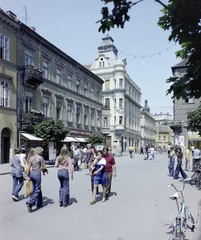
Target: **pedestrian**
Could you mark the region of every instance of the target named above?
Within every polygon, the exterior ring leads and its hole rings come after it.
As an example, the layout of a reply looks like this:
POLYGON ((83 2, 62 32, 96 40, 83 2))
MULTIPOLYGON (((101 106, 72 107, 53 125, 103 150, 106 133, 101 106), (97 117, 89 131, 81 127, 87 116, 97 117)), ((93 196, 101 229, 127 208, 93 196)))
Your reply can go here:
POLYGON ((192 171, 195 172, 197 171, 198 165, 198 161, 199 163, 201 156, 201 152, 200 151, 196 146, 193 152, 193 161, 192 166, 193 164, 192 168, 192 171))
POLYGON ((167 151, 168 155, 169 156, 171 149, 171 143, 169 143, 167 147, 167 151))
POLYGON ((103 189, 102 203, 103 202, 105 202, 106 198, 106 190, 108 182, 107 176, 105 171, 106 161, 103 157, 103 151, 99 150, 96 151, 96 156, 94 161, 93 162, 91 166, 92 170, 93 180, 93 190, 92 199, 90 203, 91 204, 95 204, 96 202, 96 196, 98 188, 98 185, 101 184, 103 189))
POLYGON ((141 146, 140 150, 140 154, 144 154, 143 147, 141 146))
POLYGON ((154 156, 155 150, 154 146, 151 146, 150 150, 149 148, 150 154, 150 160, 154 160, 154 156))
POLYGON ((170 148, 169 157, 169 162, 168 166, 169 172, 169 176, 173 177, 174 175, 174 171, 175 157, 175 152, 173 147, 170 148))
POLYGON ((94 158, 94 152, 91 146, 91 144, 87 144, 86 156, 84 168, 86 169, 89 168, 89 167, 91 164, 94 158))
POLYGON ((185 170, 188 171, 190 170, 190 147, 188 147, 185 152, 185 170))
POLYGON ((74 171, 78 171, 79 169, 80 164, 81 166, 81 155, 82 155, 80 150, 77 145, 74 145, 73 154, 73 159, 74 171))
POLYGON ((11 174, 12 178, 13 176, 13 182, 12 199, 15 201, 19 201, 19 193, 24 184, 23 171, 20 160, 20 152, 21 152, 20 148, 15 148, 14 152, 15 154, 12 160, 11 167, 12 167, 11 174))
POLYGON ((145 145, 145 148, 146 160, 150 159, 149 158, 149 146, 147 145, 145 145))
POLYGON ((182 165, 183 153, 180 147, 179 147, 177 151, 177 166, 175 170, 174 177, 172 178, 177 179, 178 179, 179 172, 180 172, 183 178, 186 179, 187 177, 187 176, 183 169, 182 170, 182 165))
MULTIPOLYGON (((26 163, 25 165, 24 172, 26 175, 27 177, 29 173, 29 160, 35 153, 35 148, 31 148, 28 153, 28 155, 26 159, 26 163)), ((27 197, 31 195, 32 191, 32 181, 29 179, 31 178, 27 179, 25 180, 27 180, 26 184, 24 197, 26 198, 27 197)))
POLYGON ((130 144, 129 149, 130 158, 132 158, 134 154, 134 150, 132 146, 130 144))
POLYGON ((55 165, 58 169, 57 177, 58 177, 60 183, 59 194, 59 206, 62 207, 67 207, 68 205, 70 193, 69 186, 69 176, 70 174, 72 181, 73 179, 73 168, 72 161, 69 155, 69 152, 67 147, 62 147, 59 155, 56 159, 55 165))
POLYGON ((47 172, 44 159, 41 155, 43 152, 43 148, 39 147, 36 147, 35 152, 35 153, 29 160, 29 166, 28 173, 32 182, 32 193, 27 202, 26 203, 29 212, 32 212, 32 207, 35 206, 36 206, 37 209, 42 207, 42 200, 41 181, 41 170, 43 173, 47 172))
POLYGON ((106 161, 106 165, 105 170, 107 176, 108 182, 106 190, 106 197, 107 199, 110 195, 111 189, 112 178, 114 175, 114 177, 118 176, 116 174, 116 163, 114 158, 113 155, 112 155, 108 153, 108 149, 109 148, 105 147, 103 149, 103 157, 106 161))

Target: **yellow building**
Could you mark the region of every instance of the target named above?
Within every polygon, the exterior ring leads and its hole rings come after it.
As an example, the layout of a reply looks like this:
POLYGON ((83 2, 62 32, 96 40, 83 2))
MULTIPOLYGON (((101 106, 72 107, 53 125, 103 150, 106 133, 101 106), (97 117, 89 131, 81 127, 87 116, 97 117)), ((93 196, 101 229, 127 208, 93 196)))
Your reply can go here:
POLYGON ((0 164, 7 163, 12 159, 14 151, 13 151, 17 144, 17 138, 16 115, 16 108, 17 110, 16 101, 16 90, 17 86, 16 81, 17 77, 16 54, 16 38, 17 32, 19 28, 19 24, 16 20, 16 15, 9 11, 5 13, 4 11, 0 10, 0 136, 0 164))

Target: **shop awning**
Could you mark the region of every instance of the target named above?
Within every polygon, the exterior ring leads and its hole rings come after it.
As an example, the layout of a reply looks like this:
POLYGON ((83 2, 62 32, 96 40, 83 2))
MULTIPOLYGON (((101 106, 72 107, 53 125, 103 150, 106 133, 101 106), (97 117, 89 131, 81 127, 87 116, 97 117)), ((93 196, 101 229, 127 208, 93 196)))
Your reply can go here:
POLYGON ((85 142, 87 141, 83 138, 77 138, 77 137, 75 138, 79 141, 77 142, 85 142))
POLYGON ((22 133, 20 134, 28 140, 35 141, 43 141, 43 139, 41 138, 39 138, 31 134, 27 133, 22 133))
POLYGON ((78 142, 78 140, 74 139, 76 138, 71 137, 67 137, 61 142, 78 142))

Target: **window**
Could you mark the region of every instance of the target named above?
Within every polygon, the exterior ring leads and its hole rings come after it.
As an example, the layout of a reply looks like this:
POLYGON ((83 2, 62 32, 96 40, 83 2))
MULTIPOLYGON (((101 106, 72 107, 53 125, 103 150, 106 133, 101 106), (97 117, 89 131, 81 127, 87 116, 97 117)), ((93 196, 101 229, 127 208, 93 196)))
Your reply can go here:
POLYGON ((34 52, 33 51, 29 49, 25 49, 25 65, 30 65, 34 66, 34 52))
POLYGON ((97 113, 97 127, 100 127, 100 113, 97 113))
POLYGON ((122 108, 123 106, 123 99, 121 98, 119 98, 119 108, 122 108))
POLYGON ((110 80, 105 80, 105 90, 109 90, 110 88, 110 80))
POLYGON ((47 60, 43 60, 43 77, 47 79, 49 79, 49 62, 47 60))
POLYGON ((193 103, 193 98, 188 97, 185 99, 185 103, 193 103))
POLYGON ((45 96, 44 94, 42 101, 42 108, 44 115, 44 116, 49 117, 49 96, 45 96))
POLYGON ((103 127, 107 128, 108 126, 108 117, 104 117, 103 120, 103 127))
POLYGON ((85 126, 88 125, 88 109, 85 109, 84 112, 84 124, 85 126))
POLYGON ((119 79, 119 87, 123 87, 123 79, 119 79))
MULTIPOLYGON (((123 123, 123 116, 119 116, 119 124, 122 125, 123 123)), ((130 126, 130 119, 129 121, 129 128, 130 126)))
POLYGON ((104 60, 105 59, 101 58, 99 63, 99 67, 104 67, 104 60))
POLYGON ((72 104, 67 104, 67 120, 68 122, 72 122, 72 104))
POLYGON ((61 112, 62 104, 61 100, 58 100, 57 98, 56 103, 56 118, 57 120, 61 119, 61 112))
POLYGON ((91 126, 94 126, 94 124, 95 112, 93 110, 91 113, 91 126))
POLYGON ((94 99, 94 88, 91 88, 91 98, 94 99))
POLYGON ((25 95, 24 110, 27 114, 30 110, 31 109, 33 108, 33 98, 34 96, 33 91, 29 90, 25 90, 25 95))
POLYGON ((105 100, 105 106, 106 108, 110 108, 110 100, 111 99, 107 98, 105 100))
POLYGON ((4 79, 0 79, 0 106, 5 107, 10 107, 10 88, 9 83, 8 81, 4 79))
POLYGON ((9 38, 0 33, 0 58, 5 60, 9 61, 9 38))
POLYGON ((56 80, 57 84, 61 84, 62 78, 62 74, 61 69, 57 68, 56 73, 56 80))
POLYGON ((114 100, 114 108, 116 108, 116 97, 114 100))
POLYGON ((68 75, 67 80, 68 78, 67 87, 70 89, 72 89, 72 76, 70 75, 68 75))
POLYGON ((79 93, 80 93, 80 80, 77 80, 76 88, 76 92, 79 93))
POLYGON ((88 85, 86 84, 84 84, 84 96, 86 96, 87 98, 88 94, 88 85))
POLYGON ((101 98, 100 95, 100 91, 97 91, 97 100, 99 103, 101 98))
POLYGON ((76 113, 76 123, 79 124, 81 123, 81 107, 79 106, 77 106, 76 113))

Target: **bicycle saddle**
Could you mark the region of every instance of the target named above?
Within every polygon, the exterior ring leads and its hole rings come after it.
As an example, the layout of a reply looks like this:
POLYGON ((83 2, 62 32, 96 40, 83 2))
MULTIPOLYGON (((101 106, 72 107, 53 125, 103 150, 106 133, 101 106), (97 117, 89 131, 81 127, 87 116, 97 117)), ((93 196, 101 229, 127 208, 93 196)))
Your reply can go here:
POLYGON ((177 192, 173 195, 168 197, 172 200, 175 200, 179 198, 179 193, 177 192))

